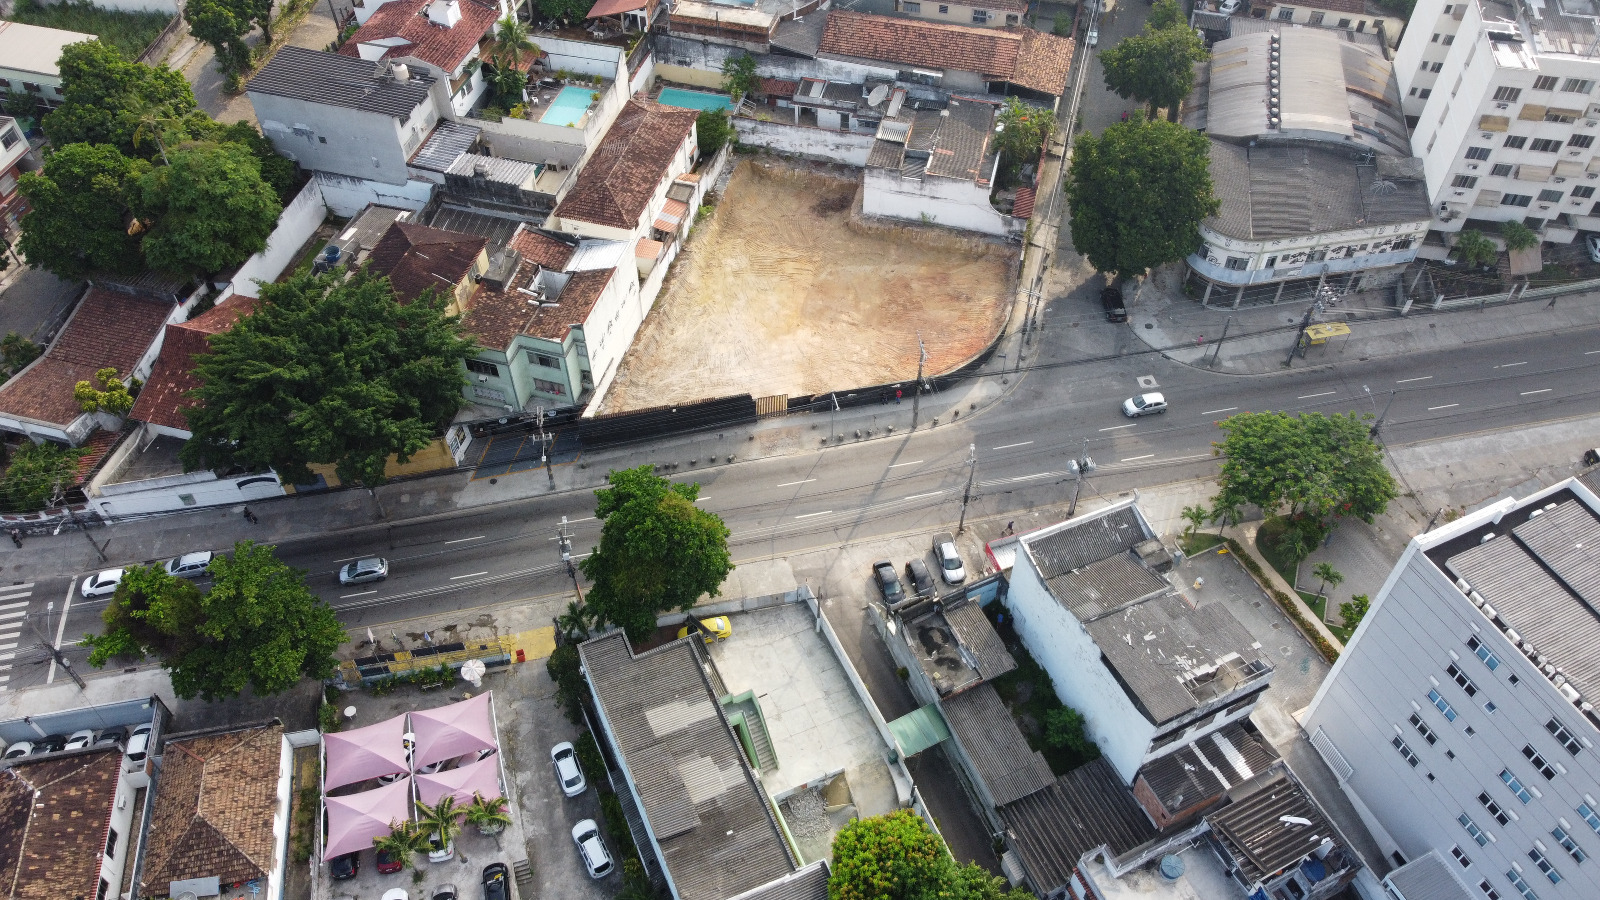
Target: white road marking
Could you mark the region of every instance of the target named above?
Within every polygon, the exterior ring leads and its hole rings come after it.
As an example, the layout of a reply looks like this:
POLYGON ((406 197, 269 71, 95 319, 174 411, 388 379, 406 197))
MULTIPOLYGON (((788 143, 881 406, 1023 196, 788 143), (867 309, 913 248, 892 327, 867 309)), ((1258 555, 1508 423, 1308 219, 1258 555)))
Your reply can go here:
POLYGON ((702 502, 710 499, 706 496, 698 496, 695 502, 702 502))
POLYGON ((0 654, 0 661, 9 660, 15 658, 17 652, 9 652, 0 654))
POLYGON ((1308 399, 1336 394, 1338 391, 1328 391, 1326 392, 1322 392, 1309 395, 1302 395, 1296 399, 1308 399))
POLYGON ((1237 407, 1230 407, 1226 408, 1212 410, 1201 413, 1202 416, 1218 413, 1236 410, 1239 408, 1237 407))
POLYGON ((1396 381, 1397 384, 1415 382, 1415 381, 1428 380, 1432 379, 1435 376, 1422 376, 1420 377, 1415 377, 1396 381))
POLYGON ((597 517, 593 516, 592 516, 569 520, 569 524, 573 524, 583 522, 596 520, 597 517))
POLYGON ((0 644, 0 651, 13 650, 18 647, 18 642, 11 642, 13 643, 0 644))
POLYGON ((1103 428, 1098 430, 1102 432, 1121 429, 1131 427, 1132 427, 1137 423, 1128 423, 1128 424, 1103 428))
POLYGON ((25 607, 29 605, 28 601, 24 601, 20 602, 17 602, 0 605, 0 610, 4 610, 25 607))
POLYGON ((337 563, 342 562, 346 562, 366 558, 368 557, 364 555, 355 556, 333 560, 337 563))
POLYGON ((1031 445, 1035 441, 1028 441, 1024 442, 1009 444, 991 448, 993 451, 997 451, 1007 449, 1031 445))
POLYGON ((1521 392, 1519 396, 1526 396, 1544 393, 1552 391, 1554 389, 1539 389, 1531 391, 1521 392))
POLYGON ((1498 365, 1493 368, 1501 368, 1521 366, 1527 364, 1526 360, 1514 363, 1498 365))
POLYGON ((1121 459, 1120 462, 1129 462, 1146 459, 1153 458, 1156 454, 1147 454, 1145 455, 1121 459))
POLYGON ((801 519, 823 515, 827 515, 833 513, 829 509, 828 511, 824 511, 807 514, 797 515, 793 518, 797 519, 801 519))
POLYGON ((488 574, 487 571, 481 571, 479 572, 455 576, 451 576, 448 580, 458 580, 476 577, 488 574))
POLYGON ((28 614, 26 609, 20 609, 11 611, 0 613, 0 620, 12 618, 19 618, 24 617, 28 614))
POLYGON ((919 460, 903 463, 895 464, 888 466, 889 469, 905 466, 917 465, 923 463, 923 460, 919 460))
POLYGON ((1453 403, 1440 406, 1431 407, 1427 408, 1427 411, 1434 411, 1444 409, 1453 408, 1459 406, 1459 403, 1453 403))
POLYGON ((346 595, 341 595, 339 599, 346 599, 374 594, 378 593, 377 589, 346 595))
POLYGON ((1585 351, 1584 355, 1600 354, 1600 350, 1595 350, 1593 351, 1585 351))
POLYGON ((929 493, 915 495, 904 498, 907 501, 929 497, 938 496, 944 493, 942 490, 929 493))
POLYGON ((817 479, 813 478, 785 483, 777 485, 777 487, 782 487, 793 486, 816 481, 817 479))
POLYGON ((1016 482, 1048 477, 1052 477, 1055 473, 1048 472, 1044 473, 1039 473, 1026 476, 1013 477, 1007 480, 1011 482, 1016 482))
POLYGON ((485 535, 479 535, 472 537, 452 540, 444 542, 445 545, 467 542, 483 539, 485 535))

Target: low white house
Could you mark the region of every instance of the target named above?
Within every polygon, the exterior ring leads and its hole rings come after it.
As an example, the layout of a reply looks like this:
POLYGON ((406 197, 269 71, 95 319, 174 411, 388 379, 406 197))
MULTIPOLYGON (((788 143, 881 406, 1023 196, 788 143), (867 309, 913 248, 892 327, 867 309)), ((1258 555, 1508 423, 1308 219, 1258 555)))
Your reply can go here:
POLYGON ((905 105, 904 90, 896 90, 890 99, 887 114, 878 127, 876 140, 868 157, 864 175, 863 210, 865 214, 958 228, 1001 237, 1022 232, 1025 222, 997 212, 990 202, 1000 161, 992 140, 999 105, 994 102, 953 95, 938 109, 927 103, 914 110, 905 105))

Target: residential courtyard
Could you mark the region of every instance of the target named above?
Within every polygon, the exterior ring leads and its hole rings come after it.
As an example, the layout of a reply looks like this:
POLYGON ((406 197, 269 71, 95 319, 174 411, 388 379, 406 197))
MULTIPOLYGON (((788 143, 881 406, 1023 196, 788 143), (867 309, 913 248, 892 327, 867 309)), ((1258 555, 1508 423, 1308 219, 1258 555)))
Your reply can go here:
POLYGON ((604 399, 601 412, 618 412, 738 394, 803 396, 914 379, 918 369, 919 335, 927 351, 926 374, 935 375, 955 369, 982 352, 1002 327, 1013 286, 1013 248, 937 228, 863 222, 855 215, 860 179, 829 168, 758 158, 741 158, 713 215, 695 230, 604 399))

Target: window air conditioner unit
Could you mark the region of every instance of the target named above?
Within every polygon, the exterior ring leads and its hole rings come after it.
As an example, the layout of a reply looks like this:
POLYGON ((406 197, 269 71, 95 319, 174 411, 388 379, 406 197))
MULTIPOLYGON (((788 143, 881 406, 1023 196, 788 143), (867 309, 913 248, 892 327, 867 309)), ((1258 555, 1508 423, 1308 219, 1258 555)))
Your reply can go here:
POLYGON ((1479 169, 1479 165, 1475 163, 1468 165, 1469 170, 1473 170, 1475 171, 1479 169))
POLYGON ((1496 108, 1501 110, 1505 110, 1509 108, 1509 103, 1497 103, 1496 108))
POLYGON ((1567 179, 1564 177, 1557 177, 1553 179, 1556 184, 1562 184, 1566 182, 1567 179))
POLYGON ((481 383, 485 383, 488 379, 487 375, 480 374, 478 380, 481 383))
POLYGON ((1595 180, 1596 178, 1600 178, 1600 174, 1590 173, 1585 176, 1589 180, 1595 180))
POLYGON ((1491 140, 1493 136, 1491 133, 1485 132, 1481 134, 1482 139, 1487 140, 1491 140))

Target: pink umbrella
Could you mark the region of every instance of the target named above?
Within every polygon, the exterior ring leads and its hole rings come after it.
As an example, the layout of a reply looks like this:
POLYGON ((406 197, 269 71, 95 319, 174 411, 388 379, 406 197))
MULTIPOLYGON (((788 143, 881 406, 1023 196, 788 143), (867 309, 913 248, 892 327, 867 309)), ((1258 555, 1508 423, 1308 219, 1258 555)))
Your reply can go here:
POLYGON ((498 749, 490 714, 491 691, 470 699, 433 709, 411 713, 411 724, 416 740, 412 763, 415 770, 436 762, 484 749, 498 749))
POLYGON ((500 784, 496 757, 492 756, 485 759, 452 769, 433 774, 420 774, 415 777, 419 799, 425 805, 434 807, 445 794, 453 796, 459 806, 470 803, 476 794, 482 794, 486 799, 505 796, 500 784))
POLYGON ((381 776, 409 772, 403 740, 406 719, 403 714, 382 722, 354 730, 324 735, 324 791, 381 776))
POLYGON ((411 807, 409 779, 402 778, 396 782, 371 790, 345 796, 324 798, 327 814, 328 835, 323 859, 327 860, 339 855, 372 847, 374 839, 391 833, 391 824, 409 821, 411 807))

